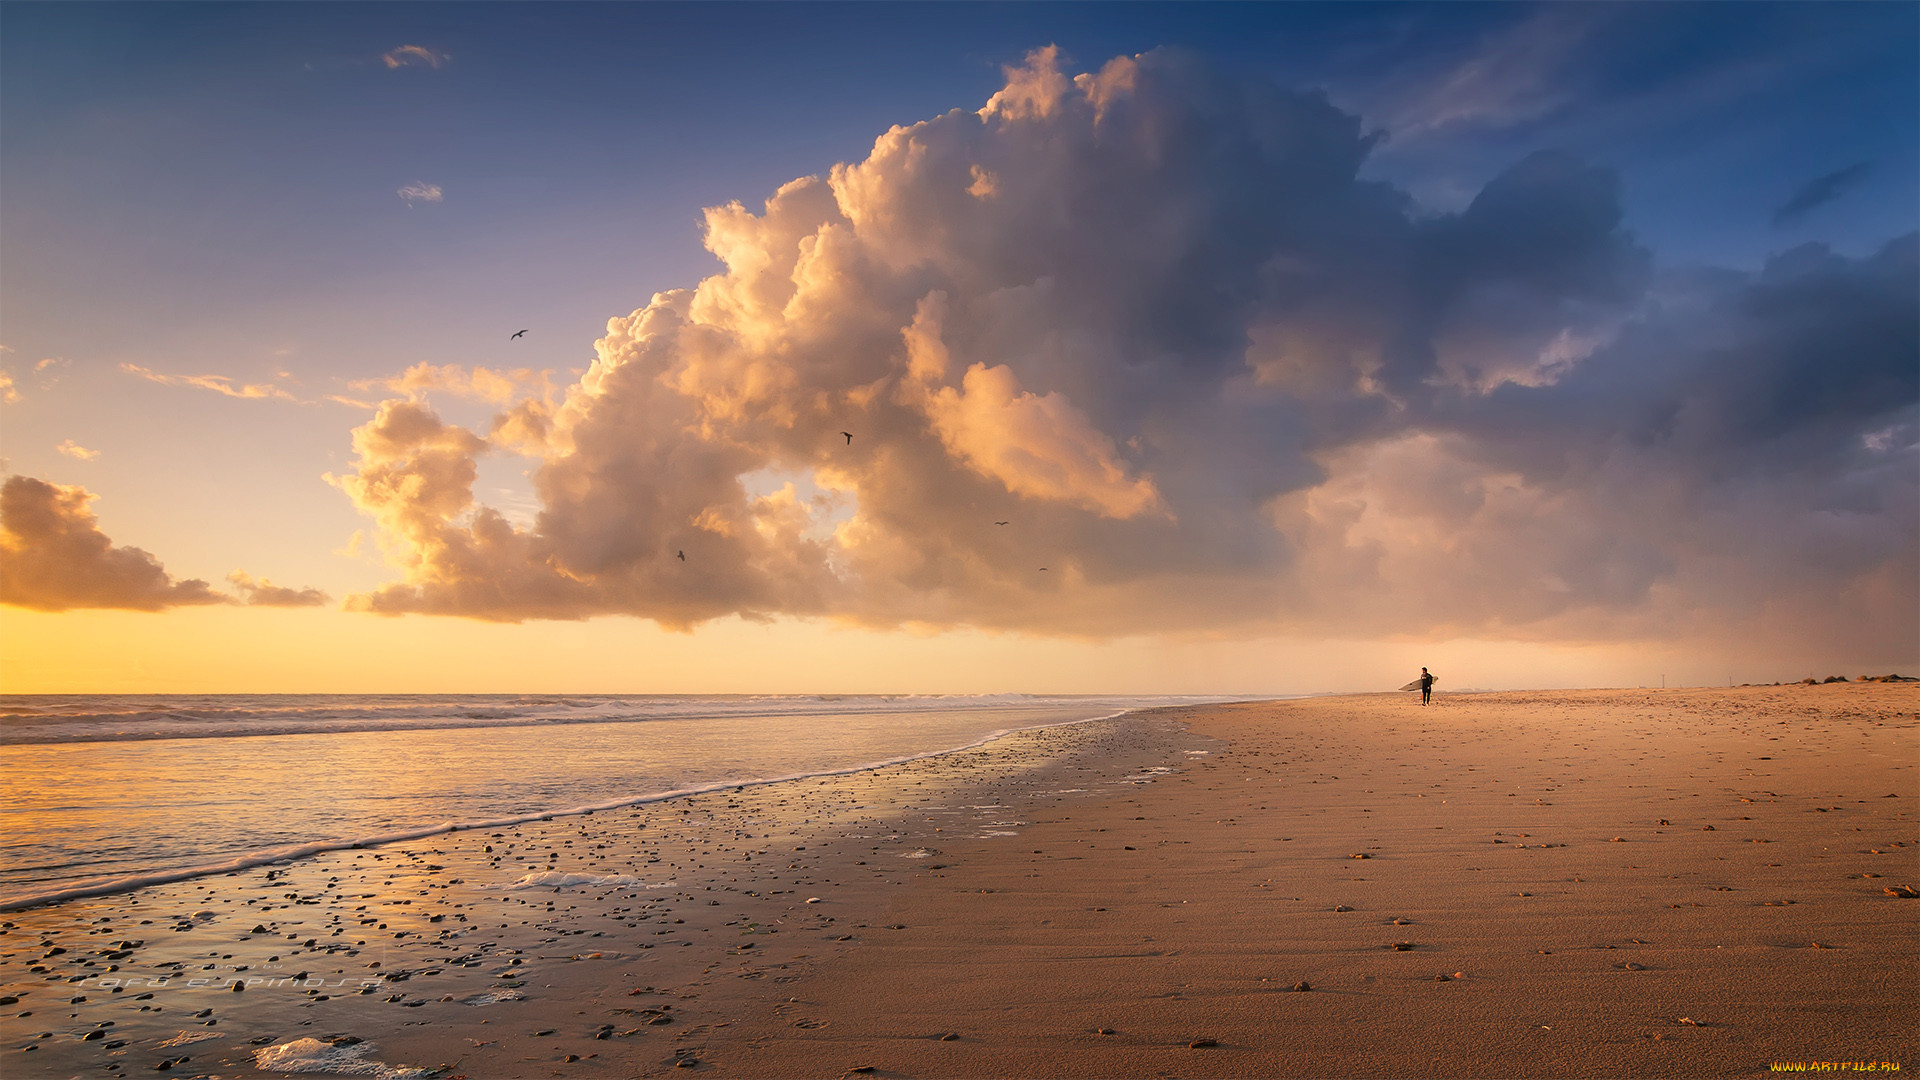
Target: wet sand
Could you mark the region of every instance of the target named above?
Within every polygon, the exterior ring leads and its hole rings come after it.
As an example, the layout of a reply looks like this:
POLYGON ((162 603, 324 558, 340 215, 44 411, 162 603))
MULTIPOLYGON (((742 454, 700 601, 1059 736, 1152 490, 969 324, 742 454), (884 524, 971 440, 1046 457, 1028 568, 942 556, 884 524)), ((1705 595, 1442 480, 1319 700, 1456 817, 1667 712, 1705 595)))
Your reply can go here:
POLYGON ((1728 690, 1547 692, 1471 695, 1374 695, 1170 710, 1014 736, 985 748, 852 776, 762 787, 487 832, 463 833, 4 915, 0 1075, 275 1075, 260 1066, 301 1056, 343 1070, 423 1068, 441 1076, 846 1076, 1368 1076, 1753 1075, 1775 1062, 1920 1062, 1920 906, 1898 891, 1918 884, 1916 689, 1906 685, 1839 685, 1728 690), (601 885, 506 887, 529 874, 614 878, 601 885))

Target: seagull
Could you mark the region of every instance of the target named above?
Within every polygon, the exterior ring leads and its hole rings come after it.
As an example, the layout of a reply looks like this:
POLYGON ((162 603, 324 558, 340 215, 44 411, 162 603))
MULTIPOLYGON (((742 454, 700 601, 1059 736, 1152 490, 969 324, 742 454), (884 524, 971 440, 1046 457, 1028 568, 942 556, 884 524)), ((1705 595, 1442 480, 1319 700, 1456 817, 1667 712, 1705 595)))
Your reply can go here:
POLYGON ((686 557, 683 550, 677 550, 677 558, 681 561, 685 561, 686 557))
POLYGON ((1042 568, 1038 568, 1039 572, 1046 572, 1048 568, 1044 567, 1040 567, 1042 568))
POLYGON ((1011 523, 1007 521, 997 521, 993 523, 997 526, 1005 526, 1011 523))
POLYGON ((521 329, 510 336, 510 340, 517 339, 523 336, 529 330, 525 329, 521 329))
POLYGON ((848 444, 850 445, 852 438, 852 433, 843 431, 841 433, 846 439, 848 444))

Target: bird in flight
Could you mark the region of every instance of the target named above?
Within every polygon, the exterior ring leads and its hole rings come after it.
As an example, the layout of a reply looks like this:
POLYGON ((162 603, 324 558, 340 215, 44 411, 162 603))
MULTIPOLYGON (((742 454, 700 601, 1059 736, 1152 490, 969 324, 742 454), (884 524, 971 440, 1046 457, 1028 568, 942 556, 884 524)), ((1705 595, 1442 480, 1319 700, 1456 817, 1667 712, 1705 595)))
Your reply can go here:
POLYGON ((1005 526, 1011 523, 1007 521, 997 521, 993 523, 997 526, 1005 526))
POLYGON ((510 336, 510 340, 517 339, 523 336, 529 330, 525 329, 521 329, 510 336))
POLYGON ((1038 568, 1038 572, 1045 572, 1049 569, 1045 567, 1038 568))
POLYGON ((846 438, 848 444, 850 445, 852 438, 852 433, 843 431, 839 433, 846 438))
POLYGON ((686 557, 683 550, 677 550, 677 558, 681 561, 685 561, 686 557))

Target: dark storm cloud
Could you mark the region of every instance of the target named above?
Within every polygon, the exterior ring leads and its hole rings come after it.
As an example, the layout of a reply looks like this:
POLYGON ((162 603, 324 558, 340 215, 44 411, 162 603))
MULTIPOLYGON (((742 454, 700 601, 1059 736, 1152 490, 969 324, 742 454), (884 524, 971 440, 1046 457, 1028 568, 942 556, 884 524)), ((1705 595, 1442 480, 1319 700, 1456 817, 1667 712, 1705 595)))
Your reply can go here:
MULTIPOLYGON (((1499 560, 1500 580, 1453 599, 1457 611, 1481 605, 1509 613, 1529 605, 1541 616, 1589 626, 1653 629, 1660 618, 1678 626, 1746 620, 1751 635, 1783 637, 1812 626, 1859 649, 1912 638, 1911 620, 1897 614, 1920 603, 1920 553, 1911 523, 1916 513, 1916 402, 1920 400, 1920 284, 1916 237, 1908 235, 1857 261, 1812 244, 1784 253, 1756 275, 1710 272, 1665 278, 1616 336, 1548 387, 1505 386, 1491 394, 1439 403, 1427 431, 1443 438, 1474 476, 1510 476, 1517 489, 1551 493, 1555 516, 1573 533, 1557 544, 1513 543, 1499 560), (1579 597, 1610 601, 1580 616, 1579 597)), ((1494 535, 1476 535, 1477 504, 1444 525, 1453 538, 1499 547, 1494 535)))

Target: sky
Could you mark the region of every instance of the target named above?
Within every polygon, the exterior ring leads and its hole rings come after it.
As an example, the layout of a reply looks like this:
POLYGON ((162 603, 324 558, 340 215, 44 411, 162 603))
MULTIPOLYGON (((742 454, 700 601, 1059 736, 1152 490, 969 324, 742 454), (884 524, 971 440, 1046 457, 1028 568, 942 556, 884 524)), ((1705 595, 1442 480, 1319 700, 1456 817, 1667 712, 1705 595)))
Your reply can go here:
POLYGON ((1714 684, 1920 669, 1920 8, 1899 4, 8 4, 0 8, 0 682, 4 692, 895 692, 1274 693, 1393 688, 1428 664, 1447 688, 1714 684))

